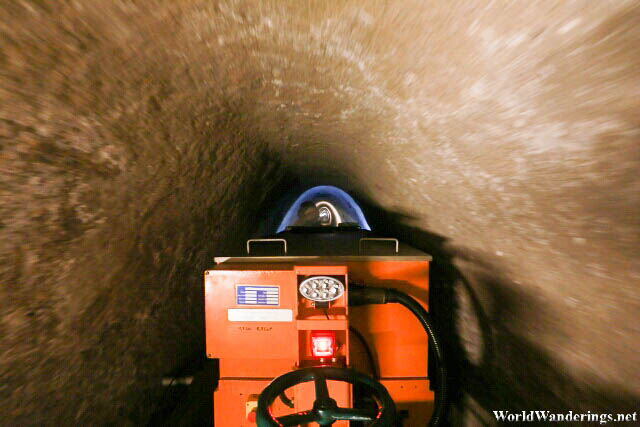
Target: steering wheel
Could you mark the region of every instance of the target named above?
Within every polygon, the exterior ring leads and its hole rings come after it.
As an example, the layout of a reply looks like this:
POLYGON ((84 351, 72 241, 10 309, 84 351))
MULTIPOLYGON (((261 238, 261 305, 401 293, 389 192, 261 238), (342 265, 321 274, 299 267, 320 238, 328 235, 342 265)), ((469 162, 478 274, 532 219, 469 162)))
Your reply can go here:
POLYGON ((276 378, 263 390, 259 397, 256 418, 258 427, 289 427, 314 422, 324 426, 331 426, 335 421, 342 420, 373 422, 370 427, 379 427, 392 425, 395 418, 395 404, 384 386, 373 378, 350 369, 335 367, 323 367, 319 368, 307 368, 291 371, 276 378), (276 418, 271 415, 269 408, 276 398, 287 389, 296 385, 314 380, 316 398, 312 409, 293 414, 281 416, 276 418), (327 384, 327 380, 341 381, 360 386, 376 399, 380 405, 380 409, 339 408, 334 399, 329 396, 327 384))

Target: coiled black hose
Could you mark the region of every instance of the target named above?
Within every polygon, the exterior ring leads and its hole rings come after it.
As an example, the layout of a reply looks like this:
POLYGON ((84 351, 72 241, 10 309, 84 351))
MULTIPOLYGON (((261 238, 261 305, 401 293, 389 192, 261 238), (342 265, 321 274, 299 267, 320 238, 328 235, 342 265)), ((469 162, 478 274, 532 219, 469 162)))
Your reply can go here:
POLYGON ((447 376, 443 350, 434 328, 429 313, 412 297, 398 290, 389 288, 377 288, 351 284, 349 291, 349 305, 353 306, 371 304, 399 303, 409 309, 420 322, 427 333, 430 345, 436 360, 436 374, 437 378, 435 394, 434 411, 427 427, 435 427, 441 425, 446 407, 447 395, 447 376))

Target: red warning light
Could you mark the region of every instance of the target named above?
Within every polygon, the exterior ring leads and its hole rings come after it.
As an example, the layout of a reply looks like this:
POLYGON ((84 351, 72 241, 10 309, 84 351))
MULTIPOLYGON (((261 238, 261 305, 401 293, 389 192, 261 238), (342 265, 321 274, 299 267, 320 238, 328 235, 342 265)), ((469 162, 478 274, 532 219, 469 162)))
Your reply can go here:
POLYGON ((336 337, 335 332, 325 331, 312 331, 311 334, 311 345, 312 355, 315 357, 334 357, 336 349, 336 337))

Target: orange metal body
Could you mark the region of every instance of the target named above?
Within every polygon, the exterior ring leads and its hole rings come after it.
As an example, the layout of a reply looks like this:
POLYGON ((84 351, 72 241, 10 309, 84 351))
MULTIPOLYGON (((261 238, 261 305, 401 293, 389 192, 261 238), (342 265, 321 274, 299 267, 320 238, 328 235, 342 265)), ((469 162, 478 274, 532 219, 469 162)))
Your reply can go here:
MULTIPOLYGON (((354 282, 371 286, 394 287, 418 299, 427 309, 428 293, 428 260, 395 260, 391 257, 363 257, 342 261, 333 258, 279 262, 224 262, 205 272, 205 299, 206 349, 208 357, 220 359, 220 381, 214 396, 215 426, 256 426, 246 417, 251 402, 273 378, 300 367, 319 363, 310 354, 309 333, 313 330, 330 330, 335 332, 339 346, 335 365, 353 367, 362 372, 370 372, 364 348, 358 340, 349 336, 349 326, 353 326, 364 336, 376 359, 382 384, 388 389, 399 411, 408 410, 405 426, 420 425, 430 418, 434 399, 427 377, 427 337, 419 322, 404 307, 394 304, 348 307, 348 284, 354 282), (326 313, 316 308, 297 291, 300 277, 323 275, 343 278, 347 289, 344 295, 330 305, 326 313), (278 286, 277 306, 238 304, 238 286, 278 286)), ((286 393, 294 401, 295 409, 286 408, 278 398, 271 409, 274 414, 279 415, 311 409, 315 396, 312 382, 295 387, 286 393)), ((351 406, 351 387, 344 383, 329 382, 330 394, 342 408, 351 406)), ((333 426, 348 426, 345 421, 333 426)))

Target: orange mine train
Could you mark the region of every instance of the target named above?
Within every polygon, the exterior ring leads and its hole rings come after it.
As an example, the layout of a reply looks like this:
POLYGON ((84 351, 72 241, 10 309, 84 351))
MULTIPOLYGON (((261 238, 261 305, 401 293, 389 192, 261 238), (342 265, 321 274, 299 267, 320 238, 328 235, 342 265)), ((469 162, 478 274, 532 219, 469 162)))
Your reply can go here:
POLYGON ((393 238, 381 237, 371 232, 361 209, 349 195, 336 187, 320 186, 305 191, 291 206, 275 233, 265 238, 248 240, 244 256, 215 258, 215 266, 205 272, 206 357, 219 359, 219 382, 214 394, 214 425, 219 427, 236 426, 412 426, 440 424, 446 402, 446 375, 442 352, 435 329, 428 314, 429 271, 430 256, 393 238), (429 346, 435 360, 429 376, 427 355, 429 346))

